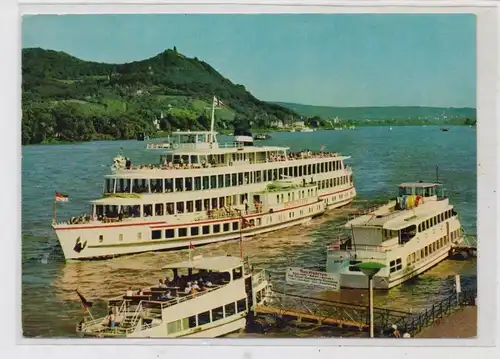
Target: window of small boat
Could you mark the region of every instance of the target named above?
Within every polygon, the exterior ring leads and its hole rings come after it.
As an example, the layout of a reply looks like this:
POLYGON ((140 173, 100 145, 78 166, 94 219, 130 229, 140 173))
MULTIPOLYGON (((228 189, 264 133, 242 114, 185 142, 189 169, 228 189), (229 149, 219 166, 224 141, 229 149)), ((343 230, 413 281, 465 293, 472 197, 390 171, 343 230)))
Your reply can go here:
POLYGON ((236 280, 242 278, 243 274, 243 270, 241 266, 238 267, 233 269, 232 272, 232 280, 236 280))
POLYGON ((436 193, 436 187, 426 187, 428 188, 424 188, 424 197, 430 197, 435 195, 436 193))
POLYGON ((417 231, 416 225, 411 225, 401 230, 401 242, 404 243, 408 242, 410 240, 416 235, 417 231))
POLYGON ((400 196, 407 195, 412 195, 413 193, 413 187, 405 186, 399 188, 399 194, 400 196))

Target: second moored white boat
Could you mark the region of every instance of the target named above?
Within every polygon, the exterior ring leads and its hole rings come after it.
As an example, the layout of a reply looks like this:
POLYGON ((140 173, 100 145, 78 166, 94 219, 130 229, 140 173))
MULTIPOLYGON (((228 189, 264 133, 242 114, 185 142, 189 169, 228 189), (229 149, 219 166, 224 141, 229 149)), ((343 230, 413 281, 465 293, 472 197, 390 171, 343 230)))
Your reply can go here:
POLYGON ((436 183, 406 183, 399 186, 399 197, 385 205, 351 220, 345 225, 351 232, 350 238, 343 243, 337 242, 327 248, 327 272, 339 274, 341 287, 348 288, 368 288, 368 279, 356 265, 365 262, 376 262, 385 266, 374 277, 374 289, 389 289, 426 271, 448 257, 452 248, 462 242, 463 238, 460 222, 454 209, 448 198, 437 191, 443 187, 436 183))

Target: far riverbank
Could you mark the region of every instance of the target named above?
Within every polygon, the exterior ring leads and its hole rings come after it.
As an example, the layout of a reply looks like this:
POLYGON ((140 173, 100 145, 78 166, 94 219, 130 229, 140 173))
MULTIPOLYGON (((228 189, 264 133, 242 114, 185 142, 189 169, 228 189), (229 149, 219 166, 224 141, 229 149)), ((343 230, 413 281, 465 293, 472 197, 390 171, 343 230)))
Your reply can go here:
MULTIPOLYGON (((373 127, 385 127, 389 128, 394 127, 434 127, 451 129, 454 127, 464 128, 469 126, 462 124, 453 125, 433 124, 419 125, 409 124, 385 125, 387 124, 366 123, 368 124, 356 125, 355 129, 342 128, 342 131, 354 131, 358 128, 373 127)), ((104 137, 98 137, 88 140, 90 141, 68 141, 50 140, 40 143, 32 143, 21 146, 46 145, 72 145, 98 141, 121 141, 134 140, 135 138, 124 139, 104 137)), ((287 129, 261 129, 257 128, 250 131, 254 134, 267 134, 288 132, 292 132, 287 129)), ((175 132, 160 131, 154 135, 150 135, 150 140, 164 139, 172 136, 175 132)), ((219 134, 225 136, 231 136, 233 131, 229 130, 219 130, 219 134)), ((333 128, 318 128, 313 132, 326 131, 340 131, 333 128)), ((303 132, 297 131, 296 133, 310 134, 312 132, 303 132)), ((474 130, 477 126, 472 126, 474 130)))

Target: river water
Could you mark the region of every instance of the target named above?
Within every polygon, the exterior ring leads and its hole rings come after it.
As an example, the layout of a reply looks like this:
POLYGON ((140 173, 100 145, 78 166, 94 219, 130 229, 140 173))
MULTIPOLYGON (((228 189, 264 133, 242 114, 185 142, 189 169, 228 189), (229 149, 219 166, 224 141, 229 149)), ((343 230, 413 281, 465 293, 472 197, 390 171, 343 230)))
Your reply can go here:
MULTIPOLYGON (((142 254, 95 262, 65 263, 55 235, 50 226, 53 212, 53 192, 57 191, 70 195, 70 202, 58 204, 58 219, 88 211, 87 200, 100 197, 103 186, 103 176, 108 173, 113 158, 121 148, 136 163, 158 163, 158 153, 145 151, 145 142, 133 141, 92 142, 69 145, 44 145, 22 147, 22 324, 24 336, 33 337, 73 337, 76 324, 84 314, 75 292, 76 288, 95 303, 93 311, 103 313, 106 299, 120 294, 130 287, 154 285, 163 274, 159 268, 166 262, 187 259, 187 250, 142 254)), ((467 233, 476 233, 477 210, 476 189, 476 129, 463 126, 451 127, 449 132, 443 132, 433 126, 411 127, 367 127, 341 131, 319 131, 311 133, 271 133, 272 138, 261 143, 286 146, 296 151, 306 148, 317 151, 322 143, 326 146, 326 151, 333 151, 352 156, 347 162, 353 169, 358 195, 352 207, 363 207, 375 202, 381 202, 396 194, 398 183, 418 180, 435 181, 435 167, 439 164, 439 175, 467 233)), ((282 289, 285 268, 290 265, 324 270, 326 261, 326 245, 332 240, 331 233, 345 221, 347 209, 333 211, 304 225, 245 240, 244 249, 256 269, 265 268, 271 272, 275 287, 282 289)), ((455 274, 461 273, 463 289, 476 288, 476 261, 457 261, 447 260, 420 276, 389 291, 375 293, 375 306, 414 311, 452 293, 455 274)), ((336 293, 288 285, 286 291, 331 299, 359 303, 368 302, 364 290, 346 290, 336 293)), ((238 242, 225 242, 206 246, 196 249, 199 254, 210 255, 229 253, 239 255, 238 242)), ((229 142, 230 137, 220 136, 218 142, 229 142)), ((274 336, 296 335, 291 332, 274 336)))

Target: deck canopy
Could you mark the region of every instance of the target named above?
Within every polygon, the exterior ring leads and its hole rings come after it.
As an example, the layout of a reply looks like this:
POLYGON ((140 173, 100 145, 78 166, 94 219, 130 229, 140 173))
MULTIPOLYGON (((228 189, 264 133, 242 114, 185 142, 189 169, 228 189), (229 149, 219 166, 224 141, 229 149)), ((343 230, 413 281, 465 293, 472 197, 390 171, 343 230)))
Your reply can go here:
POLYGON ((399 185, 399 196, 410 195, 417 195, 425 197, 430 197, 438 194, 437 193, 438 189, 442 187, 442 185, 438 183, 428 183, 418 182, 416 183, 403 183, 399 185))

